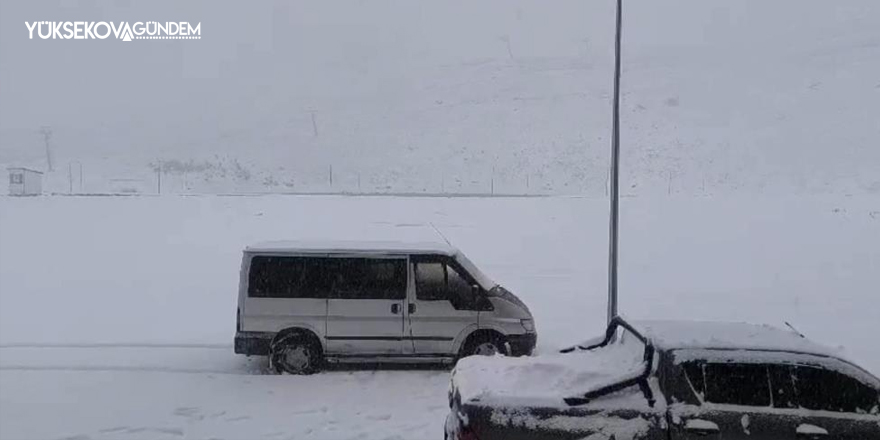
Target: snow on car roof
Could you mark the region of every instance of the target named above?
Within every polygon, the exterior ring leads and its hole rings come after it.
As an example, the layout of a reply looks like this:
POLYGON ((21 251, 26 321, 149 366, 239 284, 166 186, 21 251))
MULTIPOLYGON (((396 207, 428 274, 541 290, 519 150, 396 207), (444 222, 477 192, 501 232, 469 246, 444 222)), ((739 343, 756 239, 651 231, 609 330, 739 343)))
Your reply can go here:
POLYGON ((248 252, 305 252, 338 253, 428 253, 454 256, 459 253, 458 249, 444 243, 434 242, 406 242, 384 241, 353 241, 331 240, 316 240, 312 241, 274 241, 257 243, 249 246, 244 250, 248 252))
POLYGON ((655 346, 661 349, 683 349, 687 348, 704 349, 727 349, 788 351, 837 357, 841 355, 841 351, 811 341, 790 330, 783 330, 772 326, 752 324, 740 322, 688 321, 645 320, 632 322, 632 325, 652 341, 655 346))

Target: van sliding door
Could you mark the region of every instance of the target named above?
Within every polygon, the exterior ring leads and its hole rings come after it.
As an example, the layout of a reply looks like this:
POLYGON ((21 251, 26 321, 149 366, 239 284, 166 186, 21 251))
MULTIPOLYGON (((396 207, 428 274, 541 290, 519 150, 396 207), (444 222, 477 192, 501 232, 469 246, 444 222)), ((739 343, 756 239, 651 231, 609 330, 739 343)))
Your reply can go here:
POLYGON ((328 257, 328 272, 334 275, 328 307, 327 324, 327 353, 336 356, 382 355, 395 356, 403 353, 404 304, 406 297, 407 276, 406 271, 406 257, 328 257))

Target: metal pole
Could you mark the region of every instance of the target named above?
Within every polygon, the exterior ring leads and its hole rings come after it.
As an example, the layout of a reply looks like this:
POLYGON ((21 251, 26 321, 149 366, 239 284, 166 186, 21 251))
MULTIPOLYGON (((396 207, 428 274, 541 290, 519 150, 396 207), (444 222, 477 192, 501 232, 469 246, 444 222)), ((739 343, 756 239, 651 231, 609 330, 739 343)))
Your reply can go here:
POLYGON ((609 323, 618 313, 618 229, 619 207, 619 115, 620 93, 621 61, 622 11, 622 0, 617 0, 616 19, 615 54, 612 136, 611 166, 610 175, 610 207, 609 240, 608 308, 607 318, 609 323))

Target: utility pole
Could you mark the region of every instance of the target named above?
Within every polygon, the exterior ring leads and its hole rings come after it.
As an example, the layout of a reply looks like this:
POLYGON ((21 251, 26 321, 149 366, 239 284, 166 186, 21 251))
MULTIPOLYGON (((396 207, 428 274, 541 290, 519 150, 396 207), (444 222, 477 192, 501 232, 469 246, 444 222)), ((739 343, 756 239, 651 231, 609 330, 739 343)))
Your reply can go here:
POLYGON ((608 306, 607 317, 609 324, 618 314, 618 231, 619 209, 619 158, 620 154, 619 135, 619 116, 620 94, 621 60, 622 12, 622 0, 617 0, 616 19, 613 106, 610 181, 610 208, 609 231, 608 306))
POLYGON ((43 136, 45 145, 47 166, 48 171, 54 171, 51 149, 50 144, 50 140, 52 136, 52 131, 51 127, 47 126, 42 126, 39 131, 42 136, 43 136))

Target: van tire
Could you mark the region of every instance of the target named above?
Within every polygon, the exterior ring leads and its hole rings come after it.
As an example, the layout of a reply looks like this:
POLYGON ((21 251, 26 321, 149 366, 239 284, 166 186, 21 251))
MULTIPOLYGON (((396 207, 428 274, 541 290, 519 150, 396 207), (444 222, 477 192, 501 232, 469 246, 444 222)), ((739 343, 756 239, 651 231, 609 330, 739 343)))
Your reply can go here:
POLYGON ((323 355, 321 347, 310 335, 299 332, 291 332, 286 334, 279 334, 270 346, 269 359, 270 368, 281 374, 308 375, 320 371, 323 363, 323 355))
POLYGON ((480 332, 470 336, 462 348, 459 358, 477 355, 491 356, 497 354, 508 355, 507 343, 503 335, 493 331, 480 332))

